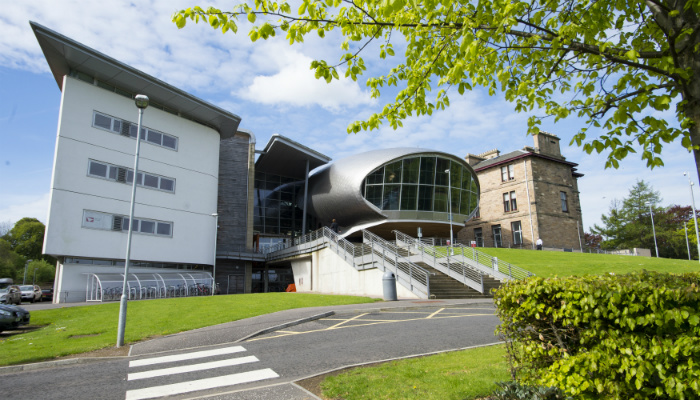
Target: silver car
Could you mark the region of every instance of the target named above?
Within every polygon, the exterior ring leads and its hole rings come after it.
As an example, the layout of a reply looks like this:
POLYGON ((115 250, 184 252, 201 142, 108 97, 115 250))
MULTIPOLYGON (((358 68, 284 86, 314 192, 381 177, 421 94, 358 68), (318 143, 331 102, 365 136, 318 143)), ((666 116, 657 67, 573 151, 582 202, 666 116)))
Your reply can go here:
POLYGON ((37 285, 20 285, 21 297, 21 301, 28 301, 32 303, 36 301, 42 301, 42 293, 41 288, 37 285))
POLYGON ((0 303, 11 304, 21 304, 21 293, 19 287, 15 285, 11 285, 0 289, 0 303))

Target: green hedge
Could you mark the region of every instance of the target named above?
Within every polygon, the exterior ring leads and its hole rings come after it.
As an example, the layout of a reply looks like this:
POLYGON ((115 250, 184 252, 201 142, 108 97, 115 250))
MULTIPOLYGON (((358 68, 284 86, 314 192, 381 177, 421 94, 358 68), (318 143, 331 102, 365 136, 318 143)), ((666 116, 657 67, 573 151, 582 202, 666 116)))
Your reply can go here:
POLYGON ((635 399, 692 399, 700 397, 700 273, 677 275, 642 271, 626 275, 592 276, 547 279, 536 277, 523 281, 505 283, 494 295, 501 323, 497 331, 507 343, 513 378, 527 384, 558 387, 568 395, 578 398, 635 399))

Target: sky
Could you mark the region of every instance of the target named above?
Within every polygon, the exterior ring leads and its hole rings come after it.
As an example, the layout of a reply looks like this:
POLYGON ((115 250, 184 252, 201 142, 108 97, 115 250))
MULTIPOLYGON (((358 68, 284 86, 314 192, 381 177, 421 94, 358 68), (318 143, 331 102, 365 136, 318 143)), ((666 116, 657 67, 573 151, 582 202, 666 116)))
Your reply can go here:
MULTIPOLYGON (((286 136, 335 160, 371 149, 398 147, 417 147, 445 152, 461 157, 498 148, 502 154, 533 145, 533 137, 526 135, 528 114, 514 112, 514 104, 506 102, 501 94, 493 96, 479 89, 461 95, 450 93, 451 106, 430 116, 409 118, 400 129, 394 130, 386 124, 378 130, 349 135, 345 129, 352 122, 366 118, 392 100, 395 93, 386 92, 378 99, 371 99, 365 80, 378 74, 385 74, 390 65, 371 53, 372 45, 365 51, 366 74, 357 81, 342 79, 329 84, 315 79, 309 67, 312 60, 322 58, 333 64, 342 54, 339 37, 331 33, 323 39, 308 36, 303 44, 290 46, 282 35, 271 40, 252 43, 247 36, 246 22, 241 22, 238 34, 222 34, 203 24, 190 23, 180 31, 171 21, 172 12, 188 7, 214 5, 225 10, 238 2, 224 1, 202 3, 197 0, 104 1, 72 0, 24 0, 4 3, 0 19, 0 223, 13 223, 24 217, 34 217, 46 223, 61 94, 29 25, 33 21, 242 117, 240 128, 251 132, 257 137, 257 148, 262 150, 273 133, 286 136)), ((637 154, 628 155, 619 169, 604 169, 604 155, 590 155, 568 143, 585 121, 572 117, 557 123, 546 121, 541 128, 560 137, 562 154, 584 174, 579 183, 584 229, 600 223, 600 215, 608 213, 612 200, 623 200, 637 180, 644 180, 662 195, 662 206, 691 204, 690 186, 684 171, 690 171, 692 180, 697 183, 693 156, 677 142, 665 145, 663 151, 664 167, 649 170, 637 154)), ((669 123, 676 121, 669 112, 669 123)))

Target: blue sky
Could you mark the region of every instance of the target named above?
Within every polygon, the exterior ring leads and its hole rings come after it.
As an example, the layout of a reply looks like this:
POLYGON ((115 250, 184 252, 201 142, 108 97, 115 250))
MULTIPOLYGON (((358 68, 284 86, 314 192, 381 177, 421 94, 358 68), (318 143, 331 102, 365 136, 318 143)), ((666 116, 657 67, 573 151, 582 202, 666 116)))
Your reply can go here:
MULTIPOLYGON (((192 0, 158 0, 133 2, 118 0, 93 1, 81 0, 62 0, 59 6, 55 0, 25 0, 5 3, 0 18, 0 221, 13 223, 23 217, 34 217, 46 223, 51 175, 61 94, 29 26, 29 20, 34 21, 234 113, 242 117, 241 127, 254 133, 260 150, 274 133, 286 136, 336 159, 370 149, 406 146, 440 150, 462 157, 469 153, 476 154, 496 148, 503 153, 533 145, 532 137, 526 136, 528 114, 514 112, 513 104, 507 103, 500 94, 492 97, 479 89, 461 96, 451 93, 451 107, 428 117, 408 119, 398 131, 386 126, 377 131, 348 135, 345 129, 349 123, 366 117, 393 99, 393 93, 384 93, 380 99, 371 99, 363 80, 341 80, 330 85, 314 79, 308 64, 315 58, 325 57, 331 63, 340 57, 339 41, 330 34, 325 40, 309 37, 303 45, 290 46, 283 37, 265 42, 250 43, 243 24, 238 35, 220 33, 204 25, 190 24, 180 31, 169 21, 173 11, 195 5, 210 5, 192 0)), ((677 143, 666 144, 663 155, 666 166, 652 171, 633 153, 618 170, 604 169, 604 156, 587 154, 568 143, 583 121, 571 118, 556 124, 545 122, 543 129, 560 137, 563 155, 570 161, 579 164, 578 171, 586 175, 579 180, 584 226, 586 231, 606 213, 613 199, 623 199, 637 179, 644 179, 662 194, 663 206, 674 204, 687 205, 691 203, 688 181, 682 172, 690 170, 693 181, 697 181, 693 156, 677 143)), ((388 64, 367 53, 368 76, 385 73, 388 64)), ((224 10, 236 2, 217 2, 224 10)))

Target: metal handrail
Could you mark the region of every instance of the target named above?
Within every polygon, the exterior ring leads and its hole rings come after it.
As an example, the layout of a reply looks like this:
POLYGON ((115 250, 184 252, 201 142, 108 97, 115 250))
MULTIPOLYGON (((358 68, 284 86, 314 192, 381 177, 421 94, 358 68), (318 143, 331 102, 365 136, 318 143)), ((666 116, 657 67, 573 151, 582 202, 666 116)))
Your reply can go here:
POLYGON ((401 232, 396 230, 392 230, 396 237, 397 245, 402 242, 406 244, 409 251, 416 250, 415 256, 418 256, 425 262, 446 275, 482 293, 485 293, 484 280, 484 271, 469 264, 460 259, 443 254, 434 247, 401 232))
POLYGON ((414 293, 422 295, 426 298, 430 298, 430 272, 412 262, 408 258, 401 256, 398 251, 400 249, 395 245, 366 230, 363 230, 363 241, 373 249, 372 258, 374 255, 381 256, 381 263, 377 263, 380 269, 385 271, 388 269, 395 274, 397 280, 414 293))
MULTIPOLYGON (((458 243, 453 246, 455 253, 453 257, 462 257, 464 261, 469 260, 475 263, 466 265, 477 269, 486 274, 490 274, 499 279, 523 279, 536 275, 531 272, 506 262, 482 252, 473 247, 468 247, 458 243)), ((397 242, 401 241, 409 245, 414 245, 422 246, 427 254, 437 258, 442 257, 450 258, 450 252, 445 248, 433 247, 425 244, 410 236, 395 230, 394 232, 397 238, 397 242)))

